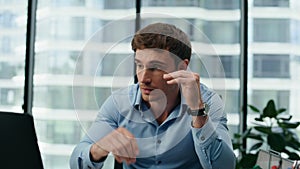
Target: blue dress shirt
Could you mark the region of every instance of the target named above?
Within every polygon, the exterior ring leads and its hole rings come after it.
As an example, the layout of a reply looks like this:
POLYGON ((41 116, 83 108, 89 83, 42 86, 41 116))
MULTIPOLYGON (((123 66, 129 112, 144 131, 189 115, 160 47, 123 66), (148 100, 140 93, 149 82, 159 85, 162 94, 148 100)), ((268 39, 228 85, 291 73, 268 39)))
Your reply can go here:
POLYGON ((235 156, 233 152, 231 140, 228 133, 226 113, 224 113, 224 106, 221 99, 218 94, 201 84, 201 93, 203 101, 209 106, 208 120, 202 128, 193 128, 191 125, 192 117, 186 113, 187 107, 185 103, 185 99, 181 95, 181 104, 174 108, 174 109, 163 123, 159 125, 156 121, 152 113, 142 101, 139 86, 140 85, 136 84, 124 89, 116 90, 105 102, 102 106, 98 114, 96 119, 82 140, 75 148, 70 159, 70 165, 71 169, 99 169, 103 167, 104 162, 100 162, 96 163, 91 161, 89 153, 91 145, 118 127, 123 127, 130 131, 136 138, 139 149, 139 153, 135 163, 129 165, 123 164, 124 169, 142 168, 153 169, 161 168, 162 169, 235 169, 235 156))

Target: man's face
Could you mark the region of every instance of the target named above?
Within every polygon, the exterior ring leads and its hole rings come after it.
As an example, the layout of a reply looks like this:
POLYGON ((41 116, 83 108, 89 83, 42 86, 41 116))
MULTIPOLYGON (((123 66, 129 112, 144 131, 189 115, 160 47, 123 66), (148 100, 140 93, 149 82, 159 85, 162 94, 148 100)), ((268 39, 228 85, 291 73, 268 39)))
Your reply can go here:
POLYGON ((143 100, 147 102, 158 101, 163 101, 161 102, 167 101, 161 99, 168 99, 171 97, 177 97, 178 91, 178 85, 170 85, 165 82, 167 81, 163 79, 163 75, 177 70, 174 60, 170 55, 169 51, 158 49, 137 49, 135 59, 137 76, 141 91, 143 100))

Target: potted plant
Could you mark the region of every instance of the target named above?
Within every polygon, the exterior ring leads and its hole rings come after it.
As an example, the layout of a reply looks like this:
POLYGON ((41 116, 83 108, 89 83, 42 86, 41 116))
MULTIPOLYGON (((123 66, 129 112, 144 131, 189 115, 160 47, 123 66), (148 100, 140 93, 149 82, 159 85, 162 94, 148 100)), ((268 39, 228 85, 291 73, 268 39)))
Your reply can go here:
POLYGON ((234 149, 239 149, 240 155, 237 159, 237 169, 253 168, 257 160, 258 152, 261 148, 266 147, 263 149, 270 149, 287 155, 288 159, 295 160, 300 160, 299 153, 300 147, 300 143, 296 134, 295 129, 299 126, 300 122, 291 122, 292 116, 283 112, 287 111, 285 108, 281 108, 277 109, 273 100, 269 100, 267 104, 262 111, 252 105, 247 105, 253 112, 258 114, 259 116, 254 119, 255 121, 254 125, 250 127, 243 133, 234 135, 233 145, 234 149), (244 149, 242 145, 242 140, 247 141, 252 141, 254 144, 248 149, 244 149))

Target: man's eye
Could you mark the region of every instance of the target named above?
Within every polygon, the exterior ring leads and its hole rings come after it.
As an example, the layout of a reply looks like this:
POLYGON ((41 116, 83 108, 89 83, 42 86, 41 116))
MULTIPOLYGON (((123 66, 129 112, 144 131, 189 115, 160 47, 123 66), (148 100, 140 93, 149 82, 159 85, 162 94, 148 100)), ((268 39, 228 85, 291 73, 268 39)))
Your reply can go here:
POLYGON ((154 71, 158 69, 152 67, 148 69, 151 71, 154 71))
POLYGON ((143 67, 143 65, 141 64, 136 64, 137 68, 142 69, 143 67))
POLYGON ((150 69, 155 70, 161 70, 163 68, 159 65, 152 65, 150 68, 150 69))

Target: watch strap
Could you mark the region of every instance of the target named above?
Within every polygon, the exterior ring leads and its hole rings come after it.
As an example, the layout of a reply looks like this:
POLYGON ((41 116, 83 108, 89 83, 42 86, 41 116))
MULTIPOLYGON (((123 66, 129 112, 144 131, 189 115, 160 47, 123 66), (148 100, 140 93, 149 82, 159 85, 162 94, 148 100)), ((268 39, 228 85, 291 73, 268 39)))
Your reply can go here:
POLYGON ((189 115, 194 116, 207 116, 207 112, 206 108, 207 110, 206 106, 207 107, 205 103, 204 106, 204 107, 200 109, 193 110, 188 107, 187 112, 189 115))

